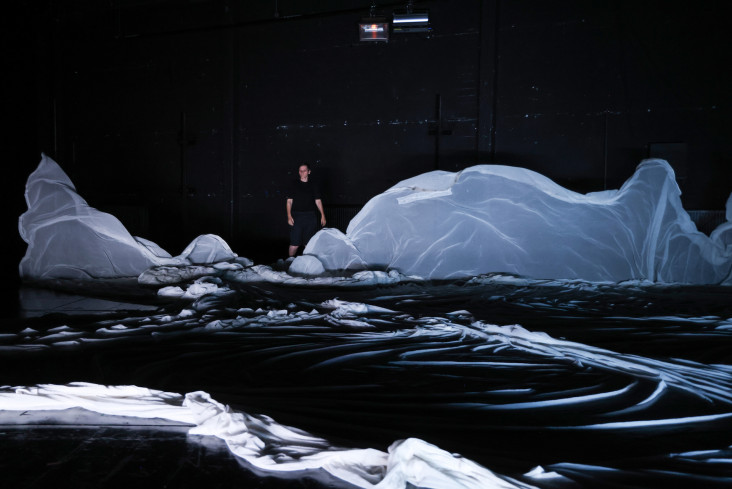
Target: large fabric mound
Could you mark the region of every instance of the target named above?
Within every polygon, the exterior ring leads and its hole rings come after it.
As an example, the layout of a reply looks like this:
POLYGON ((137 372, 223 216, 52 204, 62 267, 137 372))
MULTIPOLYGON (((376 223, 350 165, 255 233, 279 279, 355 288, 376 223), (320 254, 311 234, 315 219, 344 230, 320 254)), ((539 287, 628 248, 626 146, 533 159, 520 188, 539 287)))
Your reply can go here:
POLYGON ((198 236, 179 257, 174 257, 154 243, 143 238, 133 237, 116 217, 93 208, 79 195, 70 179, 55 161, 43 154, 39 166, 28 178, 25 193, 28 210, 19 218, 19 231, 22 239, 28 243, 27 251, 20 263, 20 276, 26 279, 84 279, 137 277, 152 266, 211 263, 236 257, 223 240, 215 235, 198 236))
POLYGON ((538 278, 602 281, 646 280, 669 283, 704 284, 731 284, 732 252, 732 197, 727 203, 727 220, 709 237, 698 231, 682 205, 673 170, 665 160, 651 159, 642 161, 635 173, 620 189, 581 195, 563 188, 544 176, 523 168, 494 165, 473 166, 457 173, 434 171, 401 182, 369 201, 349 225, 346 234, 334 229, 323 229, 311 239, 303 252, 317 257, 327 270, 336 270, 380 267, 432 279, 451 279, 500 272, 538 278))

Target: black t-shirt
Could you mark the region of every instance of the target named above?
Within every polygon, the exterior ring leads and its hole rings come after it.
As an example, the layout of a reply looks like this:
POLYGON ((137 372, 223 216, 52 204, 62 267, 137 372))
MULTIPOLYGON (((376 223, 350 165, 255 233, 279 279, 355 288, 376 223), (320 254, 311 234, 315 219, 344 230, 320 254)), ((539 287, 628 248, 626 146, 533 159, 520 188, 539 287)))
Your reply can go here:
POLYGON ((299 212, 318 211, 315 201, 317 199, 321 199, 319 188, 315 182, 311 179, 306 182, 297 179, 293 181, 287 194, 287 199, 293 199, 292 212, 299 212))

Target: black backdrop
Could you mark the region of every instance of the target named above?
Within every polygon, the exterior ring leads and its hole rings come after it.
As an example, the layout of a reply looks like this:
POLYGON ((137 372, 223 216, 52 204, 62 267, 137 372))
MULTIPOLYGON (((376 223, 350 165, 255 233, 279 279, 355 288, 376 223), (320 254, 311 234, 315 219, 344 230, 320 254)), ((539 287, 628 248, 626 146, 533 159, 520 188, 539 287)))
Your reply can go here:
MULTIPOLYGON (((229 0, 57 1, 21 6, 16 16, 11 64, 13 110, 19 113, 10 138, 16 148, 6 165, 13 167, 6 226, 13 226, 24 209, 22 186, 44 151, 58 161, 91 205, 117 215, 133 234, 153 240, 175 256, 198 234, 218 233, 240 254, 262 260, 285 256, 287 230, 282 192, 300 162, 309 162, 324 188, 329 225, 345 230, 349 219, 371 197, 404 178, 435 169, 455 171, 481 162, 525 166, 579 193, 618 187, 648 154, 665 156, 676 169, 686 209, 722 209, 732 187, 729 104, 728 39, 720 2, 616 2, 468 0, 415 2, 416 7, 430 9, 432 34, 393 34, 388 43, 359 43, 355 24, 369 12, 370 0, 305 0, 246 2, 229 0)), ((377 2, 378 10, 388 16, 407 2, 377 2)), ((16 235, 16 258, 8 265, 11 276, 25 247, 16 235)))

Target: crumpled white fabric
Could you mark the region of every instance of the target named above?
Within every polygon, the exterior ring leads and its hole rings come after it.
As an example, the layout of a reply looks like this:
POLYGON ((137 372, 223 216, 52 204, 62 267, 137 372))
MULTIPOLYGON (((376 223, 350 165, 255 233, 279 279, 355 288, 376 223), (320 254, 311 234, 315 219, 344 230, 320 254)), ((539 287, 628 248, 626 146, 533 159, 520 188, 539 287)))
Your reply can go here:
POLYGON ((386 454, 377 450, 369 449, 340 449, 331 447, 327 441, 291 427, 284 426, 265 416, 254 417, 245 413, 233 411, 214 400, 206 392, 194 392, 186 395, 185 405, 191 409, 198 425, 189 432, 196 434, 217 436, 225 441, 232 452, 259 469, 279 471, 296 471, 322 469, 359 487, 371 487, 382 478, 387 459, 386 454))
POLYGON ((212 264, 234 259, 238 256, 232 251, 227 243, 222 238, 217 235, 211 234, 205 234, 197 237, 187 246, 178 258, 185 260, 193 264, 212 264))
MULTIPOLYGON (((321 229, 307 244, 304 253, 318 257, 326 270, 373 268, 398 270, 402 274, 434 279, 455 279, 493 273, 508 273, 540 279, 578 279, 592 281, 650 280, 656 282, 696 284, 732 284, 732 222, 723 223, 710 237, 698 231, 682 205, 673 170, 665 160, 651 159, 642 161, 633 176, 618 190, 581 194, 565 189, 544 176, 527 169, 496 165, 477 165, 456 173, 434 171, 403 181, 370 200, 349 224, 345 235, 336 229, 321 229)), ((730 201, 726 215, 732 215, 730 201)))
POLYGON ((452 454, 422 440, 414 438, 403 440, 395 442, 389 449, 389 458, 386 476, 375 488, 382 489, 392 489, 408 487, 407 483, 420 488, 451 489, 509 489, 522 488, 527 489, 533 486, 511 479, 502 478, 485 468, 470 460, 452 454))
POLYGON ((336 317, 354 317, 369 314, 396 313, 393 310, 374 305, 357 302, 344 301, 337 299, 330 299, 321 303, 321 306, 332 309, 334 309, 330 314, 336 317))
POLYGON ((289 274, 295 273, 308 276, 315 276, 323 274, 325 270, 321 262, 315 257, 307 255, 302 255, 295 258, 288 269, 289 274))
POLYGON ((129 416, 144 418, 160 418, 188 424, 195 424, 193 413, 182 405, 184 397, 179 394, 166 392, 135 386, 106 386, 90 383, 77 382, 66 385, 43 384, 30 387, 17 387, 10 391, 0 391, 0 405, 3 410, 61 410, 78 407, 106 415, 129 416))
POLYGON ((208 264, 237 258, 222 238, 212 234, 202 235, 193 240, 180 256, 174 257, 153 242, 139 237, 133 237, 116 217, 93 208, 77 193, 74 184, 54 160, 43 153, 39 165, 28 178, 25 193, 28 210, 19 217, 19 234, 28 245, 26 252, 19 265, 20 277, 28 279, 73 279, 124 278, 137 277, 150 267, 168 265, 208 264))
POLYGON ((257 468, 270 473, 324 471, 345 482, 364 489, 406 489, 409 484, 420 487, 439 489, 528 489, 535 487, 496 474, 472 461, 445 451, 424 441, 413 438, 396 442, 389 448, 389 453, 370 448, 356 449, 333 447, 328 441, 298 429, 282 425, 267 416, 254 416, 234 410, 216 401, 207 392, 199 391, 183 395, 133 386, 108 386, 86 383, 74 383, 66 385, 41 385, 33 387, 20 387, 0 392, 0 405, 3 410, 22 411, 32 410, 47 411, 81 407, 90 411, 111 415, 166 419, 192 425, 189 434, 217 437, 225 441, 232 453, 257 468))

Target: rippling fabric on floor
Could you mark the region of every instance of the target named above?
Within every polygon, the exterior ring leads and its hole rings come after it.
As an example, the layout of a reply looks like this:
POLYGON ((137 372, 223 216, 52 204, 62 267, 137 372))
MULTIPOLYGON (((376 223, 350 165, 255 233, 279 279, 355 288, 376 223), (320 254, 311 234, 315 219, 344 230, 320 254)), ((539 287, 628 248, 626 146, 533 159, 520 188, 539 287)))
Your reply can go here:
POLYGON ((729 480, 732 391, 730 294, 727 289, 660 286, 646 283, 594 284, 585 282, 531 281, 504 276, 488 276, 464 282, 433 284, 421 282, 358 288, 327 289, 220 281, 217 291, 192 302, 176 302, 158 314, 73 319, 57 325, 45 320, 2 339, 1 358, 15 367, 5 383, 29 386, 20 390, 6 389, 0 402, 8 409, 29 409, 38 398, 37 410, 72 406, 74 390, 109 385, 99 399, 80 394, 76 405, 111 414, 160 416, 192 424, 193 432, 225 438, 232 451, 258 469, 275 473, 297 471, 310 478, 323 470, 346 485, 396 487, 488 487, 596 487, 607 484, 659 487, 675 483, 723 487, 729 480), (77 366, 56 370, 54 362, 77 366), (25 403, 12 407, 19 395, 25 403))

